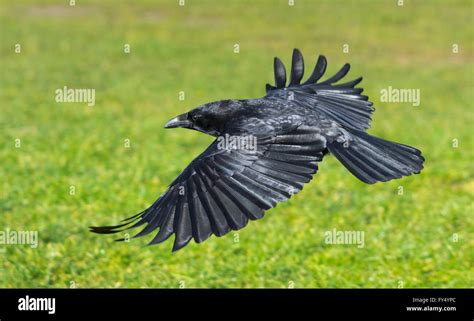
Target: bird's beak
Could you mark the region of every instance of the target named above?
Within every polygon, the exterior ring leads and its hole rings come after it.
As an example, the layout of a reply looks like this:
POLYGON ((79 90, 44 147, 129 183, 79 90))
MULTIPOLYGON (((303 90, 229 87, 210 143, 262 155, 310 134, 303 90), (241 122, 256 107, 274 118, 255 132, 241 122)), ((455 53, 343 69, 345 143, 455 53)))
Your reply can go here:
POLYGON ((188 114, 186 113, 184 114, 182 114, 168 121, 164 127, 165 128, 175 128, 179 127, 186 128, 190 128, 192 127, 192 123, 188 118, 188 114))

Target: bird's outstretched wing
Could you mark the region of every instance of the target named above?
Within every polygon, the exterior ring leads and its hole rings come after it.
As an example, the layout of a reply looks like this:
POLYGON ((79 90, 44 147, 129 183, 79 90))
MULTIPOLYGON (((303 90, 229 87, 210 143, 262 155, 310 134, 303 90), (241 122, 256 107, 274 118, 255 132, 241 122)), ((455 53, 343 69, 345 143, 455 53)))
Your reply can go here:
POLYGON ((317 129, 300 126, 283 133, 259 134, 256 138, 256 149, 228 149, 220 147, 218 138, 182 172, 156 202, 146 210, 124 221, 121 225, 113 226, 91 227, 91 232, 102 233, 114 233, 147 224, 143 230, 133 237, 140 237, 160 229, 150 244, 162 243, 172 235, 176 234, 173 251, 177 250, 188 244, 192 238, 199 244, 214 234, 220 237, 232 230, 238 230, 246 226, 249 220, 256 220, 263 217, 264 211, 275 206, 279 202, 288 200, 291 196, 301 190, 304 184, 310 181, 318 168, 317 162, 322 159, 326 141, 317 129))
POLYGON ((333 76, 323 81, 318 82, 325 73, 327 62, 325 57, 321 55, 318 59, 311 76, 302 84, 300 82, 303 77, 304 71, 304 62, 302 54, 298 49, 294 49, 292 59, 292 67, 288 87, 285 87, 286 81, 286 71, 284 66, 279 58, 275 57, 274 62, 275 86, 266 85, 267 98, 272 99, 276 99, 293 100, 293 102, 312 109, 316 110, 327 119, 334 121, 346 127, 353 128, 359 130, 365 130, 370 127, 371 115, 374 110, 372 103, 368 101, 368 96, 361 95, 363 89, 354 87, 362 81, 362 77, 353 80, 345 83, 335 84, 347 75, 350 69, 350 65, 346 64, 333 76))

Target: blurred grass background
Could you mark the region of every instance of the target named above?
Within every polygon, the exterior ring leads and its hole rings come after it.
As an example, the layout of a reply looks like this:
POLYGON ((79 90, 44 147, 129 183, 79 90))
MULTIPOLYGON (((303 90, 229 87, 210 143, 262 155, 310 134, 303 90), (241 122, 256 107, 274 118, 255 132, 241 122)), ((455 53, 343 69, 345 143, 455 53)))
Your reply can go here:
POLYGON ((183 8, 175 1, 77 1, 73 8, 65 1, 0 1, 0 6, 0 189, 0 230, 38 230, 40 239, 37 250, 26 246, 6 246, 0 256, 0 287, 136 287, 178 287, 183 280, 186 287, 434 287, 473 287, 473 130, 472 123, 473 79, 473 1, 406 1, 399 7, 397 1, 296 1, 293 7, 286 1, 187 1, 183 8), (272 57, 280 56, 289 68, 292 48, 300 48, 306 58, 307 74, 311 70, 318 54, 326 54, 331 74, 348 61, 354 66, 347 80, 364 75, 363 87, 377 108, 370 134, 419 147, 427 158, 423 174, 369 186, 358 181, 332 157, 325 158, 315 179, 302 192, 237 233, 220 238, 213 237, 199 246, 193 242, 181 251, 171 254, 172 240, 158 246, 146 247, 147 237, 127 243, 114 243, 113 238, 89 233, 87 226, 116 223, 150 205, 183 168, 213 140, 193 131, 162 129, 166 120, 203 103, 226 98, 249 98, 263 96, 265 82, 273 82, 272 57), (380 89, 389 87, 421 89, 421 107, 414 107, 409 103, 380 103, 380 89), (90 108, 84 103, 55 103, 55 89, 64 87, 96 89, 96 105, 90 108), (365 231, 365 246, 324 244, 324 232, 332 229, 365 231), (122 52, 126 42, 132 47, 130 55, 122 52), (233 44, 240 44, 240 54, 233 53, 233 44), (185 101, 178 101, 178 92, 185 91, 185 101), (21 44, 21 54, 14 53, 16 43, 21 44), (349 44, 349 53, 342 52, 342 44, 349 44), (21 139, 21 148, 14 148, 16 138, 21 139), (76 195, 69 194, 71 184, 76 187, 76 195), (124 140, 130 139, 131 148, 124 148, 124 140), (459 44, 459 53, 453 53, 453 44, 459 44), (405 195, 398 195, 398 186, 403 186, 405 195), (453 139, 457 139, 460 145, 453 149, 453 139))

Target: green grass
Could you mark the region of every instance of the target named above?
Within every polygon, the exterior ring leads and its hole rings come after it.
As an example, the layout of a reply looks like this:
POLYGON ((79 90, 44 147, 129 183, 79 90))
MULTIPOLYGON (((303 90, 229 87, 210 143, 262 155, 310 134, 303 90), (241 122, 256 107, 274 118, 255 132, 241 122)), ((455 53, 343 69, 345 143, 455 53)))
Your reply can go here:
POLYGON ((73 281, 77 287, 178 287, 183 280, 186 287, 328 287, 397 287, 403 282, 403 287, 467 287, 473 285, 473 132, 473 58, 472 1, 407 1, 400 8, 395 1, 296 1, 293 8, 284 1, 186 1, 186 7, 178 7, 178 1, 77 1, 76 7, 68 7, 68 1, 0 1, 0 6, 0 230, 37 230, 40 236, 38 249, 8 245, 0 256, 0 287, 69 287, 73 281), (145 247, 150 238, 136 239, 129 243, 114 243, 112 237, 89 233, 87 226, 116 223, 150 205, 182 169, 213 140, 192 130, 163 130, 165 120, 203 103, 226 98, 247 98, 263 96, 265 82, 273 82, 272 59, 277 54, 288 65, 293 47, 301 48, 309 70, 320 53, 327 55, 330 74, 349 61, 353 66, 349 79, 364 75, 363 86, 377 109, 370 134, 419 147, 427 158, 423 174, 368 186, 355 179, 334 157, 326 157, 315 178, 299 195, 269 211, 264 218, 238 232, 239 243, 233 233, 171 253, 172 240, 158 246, 145 247), (96 105, 55 103, 54 90, 64 87, 96 89, 96 105), (421 89, 421 107, 414 107, 407 103, 380 103, 380 89, 388 87, 421 89), (365 231, 365 246, 324 244, 324 232, 331 229, 365 231), (123 54, 123 44, 131 44, 131 54, 123 54), (23 46, 20 55, 13 52, 16 42, 23 46), (185 90, 186 100, 178 101, 178 91, 185 90), (350 53, 341 52, 344 42, 350 45, 350 53), (233 53, 233 44, 240 44, 240 54, 233 53), (452 44, 459 44, 459 54, 452 53, 452 44), (76 195, 69 195, 70 185, 75 185, 76 195), (130 139, 131 148, 124 148, 124 139, 130 139), (21 148, 14 148, 16 138, 21 139, 21 148), (452 148, 453 139, 459 140, 459 148, 452 148), (399 185, 405 189, 402 196, 397 194, 399 185), (451 239, 455 232, 460 237, 457 243, 451 239))

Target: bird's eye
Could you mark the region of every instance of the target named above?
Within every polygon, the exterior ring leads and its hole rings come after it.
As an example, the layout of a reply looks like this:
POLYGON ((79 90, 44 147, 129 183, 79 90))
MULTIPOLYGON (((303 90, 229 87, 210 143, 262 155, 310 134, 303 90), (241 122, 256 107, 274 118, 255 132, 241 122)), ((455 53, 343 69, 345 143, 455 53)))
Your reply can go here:
POLYGON ((197 115, 191 115, 192 122, 193 121, 197 121, 198 117, 197 115))

